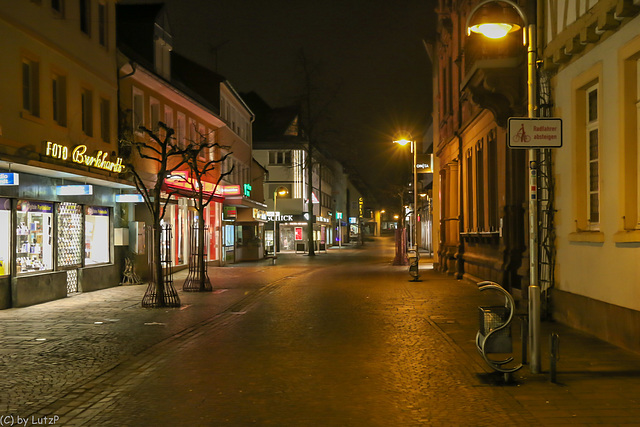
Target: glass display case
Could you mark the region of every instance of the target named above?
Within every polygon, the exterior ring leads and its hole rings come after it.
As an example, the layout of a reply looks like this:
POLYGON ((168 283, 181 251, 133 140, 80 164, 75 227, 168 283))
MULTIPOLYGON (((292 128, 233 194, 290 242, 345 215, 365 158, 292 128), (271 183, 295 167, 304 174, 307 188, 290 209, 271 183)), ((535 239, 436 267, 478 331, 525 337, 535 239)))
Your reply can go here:
POLYGON ((40 202, 26 201, 18 201, 17 205, 16 220, 16 266, 18 274, 41 271, 52 270, 53 251, 52 250, 52 226, 53 204, 40 202))
POLYGON ((10 253, 10 240, 8 236, 10 236, 11 218, 11 199, 0 198, 0 236, 7 236, 6 238, 0 238, 0 276, 11 274, 10 273, 11 258, 10 253))
POLYGON ((109 240, 110 232, 110 215, 109 208, 101 207, 85 206, 85 265, 101 264, 110 262, 109 240))

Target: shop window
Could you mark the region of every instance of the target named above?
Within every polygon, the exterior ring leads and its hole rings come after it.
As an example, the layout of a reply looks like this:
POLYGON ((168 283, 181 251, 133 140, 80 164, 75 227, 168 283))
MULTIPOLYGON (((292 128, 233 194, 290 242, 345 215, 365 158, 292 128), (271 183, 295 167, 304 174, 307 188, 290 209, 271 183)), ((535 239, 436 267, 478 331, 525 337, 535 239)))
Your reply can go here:
POLYGON ((85 265, 101 264, 110 262, 110 246, 109 242, 110 228, 110 213, 108 208, 104 207, 95 207, 87 206, 85 209, 85 265))
POLYGON ((39 117, 40 114, 39 105, 40 98, 39 93, 39 63, 34 60, 24 58, 22 61, 22 83, 23 105, 23 110, 32 115, 33 116, 39 117))
POLYGON ((16 266, 18 274, 25 273, 52 270, 53 266, 52 262, 53 258, 52 241, 52 226, 53 204, 27 201, 18 201, 17 205, 16 220, 16 266))
POLYGON ((68 203, 64 202, 57 205, 57 239, 58 267, 64 267, 79 266, 82 261, 82 210, 80 205, 73 203, 68 203))
POLYGON ((10 236, 11 216, 11 199, 0 198, 0 235, 5 236, 8 238, 0 239, 0 276, 11 274, 10 273, 11 258, 10 253, 10 240, 7 236, 10 236))

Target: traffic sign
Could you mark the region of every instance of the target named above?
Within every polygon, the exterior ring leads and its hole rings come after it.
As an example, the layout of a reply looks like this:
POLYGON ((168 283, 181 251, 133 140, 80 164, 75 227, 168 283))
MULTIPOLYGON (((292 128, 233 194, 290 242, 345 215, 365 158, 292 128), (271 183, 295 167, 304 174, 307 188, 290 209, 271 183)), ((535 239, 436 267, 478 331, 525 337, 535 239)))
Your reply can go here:
POLYGON ((509 148, 525 148, 529 149, 542 148, 560 148, 562 145, 562 119, 558 118, 512 118, 508 118, 508 125, 507 140, 509 148))

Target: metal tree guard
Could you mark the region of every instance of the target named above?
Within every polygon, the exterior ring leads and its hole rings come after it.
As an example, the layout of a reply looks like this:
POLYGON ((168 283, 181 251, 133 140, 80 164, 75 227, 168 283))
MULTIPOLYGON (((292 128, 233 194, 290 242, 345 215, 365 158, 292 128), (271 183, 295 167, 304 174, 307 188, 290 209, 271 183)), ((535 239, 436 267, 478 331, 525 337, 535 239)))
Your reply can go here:
POLYGON ((198 292, 205 292, 214 290, 207 273, 206 260, 208 253, 208 247, 209 237, 208 226, 204 226, 204 243, 202 250, 202 256, 199 256, 199 248, 198 241, 200 229, 196 224, 191 229, 190 238, 189 267, 189 273, 183 285, 183 291, 198 292))
POLYGON ((142 301, 142 307, 154 308, 159 307, 178 307, 181 305, 179 297, 173 285, 172 263, 171 259, 172 237, 171 225, 164 224, 160 231, 160 242, 154 242, 154 236, 153 227, 147 227, 147 240, 149 243, 148 259, 150 267, 150 281, 142 301), (164 295, 164 301, 160 301, 157 290, 157 282, 155 264, 156 266, 155 253, 154 249, 156 245, 160 245, 160 263, 162 268, 164 295))

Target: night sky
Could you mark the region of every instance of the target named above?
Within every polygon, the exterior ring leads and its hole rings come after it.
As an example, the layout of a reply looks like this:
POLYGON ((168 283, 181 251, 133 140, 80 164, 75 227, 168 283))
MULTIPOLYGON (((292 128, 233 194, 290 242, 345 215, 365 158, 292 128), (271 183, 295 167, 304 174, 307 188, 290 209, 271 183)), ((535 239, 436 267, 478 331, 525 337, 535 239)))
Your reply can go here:
MULTIPOLYGON (((389 184, 402 184, 402 176, 410 172, 409 160, 392 141, 394 133, 401 129, 409 129, 418 140, 431 118, 431 67, 422 40, 435 37, 435 0, 226 0, 166 0, 176 51, 219 72, 240 92, 256 91, 271 107, 292 105, 300 94, 304 93, 299 55, 301 50, 312 68, 313 95, 318 105, 328 105, 322 117, 324 143, 339 159, 349 163, 359 171, 363 179, 376 192, 389 184)), ((138 0, 121 3, 154 3, 138 0)))

